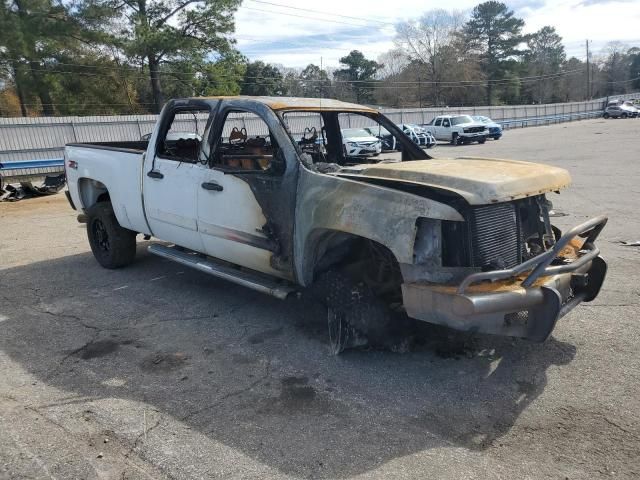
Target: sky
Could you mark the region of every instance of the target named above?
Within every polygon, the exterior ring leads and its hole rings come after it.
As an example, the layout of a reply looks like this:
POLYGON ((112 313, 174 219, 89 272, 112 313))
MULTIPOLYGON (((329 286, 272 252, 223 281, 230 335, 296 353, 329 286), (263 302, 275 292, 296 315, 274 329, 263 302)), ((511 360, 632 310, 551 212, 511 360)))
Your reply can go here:
MULTIPOLYGON (((311 63, 329 68, 339 67, 339 59, 355 49, 362 51, 368 58, 376 59, 394 46, 395 24, 417 18, 430 9, 446 8, 450 5, 468 14, 480 0, 456 0, 455 4, 432 0, 406 0, 396 3, 392 0, 324 0, 320 2, 305 2, 298 0, 244 0, 236 16, 236 37, 240 51, 251 60, 260 60, 289 67, 302 68, 311 63)), ((589 38, 591 51, 597 56, 608 42, 619 41, 630 46, 640 46, 640 0, 514 0, 503 2, 526 22, 524 33, 531 33, 546 25, 553 25, 563 38, 567 55, 585 59, 585 40, 589 38)))

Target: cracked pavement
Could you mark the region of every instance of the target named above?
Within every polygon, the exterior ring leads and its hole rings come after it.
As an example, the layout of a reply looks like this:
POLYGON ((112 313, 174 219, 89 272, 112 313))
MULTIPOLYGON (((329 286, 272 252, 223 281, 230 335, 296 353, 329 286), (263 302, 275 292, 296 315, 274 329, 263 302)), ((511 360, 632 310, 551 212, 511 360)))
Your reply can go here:
POLYGON ((436 156, 480 155, 545 162, 570 169, 575 184, 560 195, 550 195, 556 210, 568 215, 552 219, 564 229, 597 214, 608 213, 611 218, 598 243, 609 264, 609 274, 600 296, 591 304, 584 304, 560 321, 552 337, 544 345, 487 336, 467 336, 443 329, 424 327, 420 344, 409 353, 352 352, 336 357, 328 355, 321 311, 298 300, 279 301, 146 254, 146 242, 140 240, 137 261, 129 268, 112 271, 101 269, 91 256, 85 233, 62 194, 0 206, 0 478, 160 479, 165 478, 337 478, 566 479, 637 478, 640 474, 640 324, 640 247, 627 247, 618 242, 640 240, 639 120, 590 121, 506 132, 503 140, 461 147, 442 145, 429 152, 436 156))

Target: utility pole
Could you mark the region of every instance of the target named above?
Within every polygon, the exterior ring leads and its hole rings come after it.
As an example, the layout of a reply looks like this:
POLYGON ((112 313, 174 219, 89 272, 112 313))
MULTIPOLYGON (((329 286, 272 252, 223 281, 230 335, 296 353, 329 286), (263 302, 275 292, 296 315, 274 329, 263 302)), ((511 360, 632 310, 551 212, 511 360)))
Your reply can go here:
POLYGON ((589 52, 589 41, 587 38, 586 43, 586 61, 587 75, 586 79, 587 83, 586 98, 587 100, 590 99, 591 95, 590 65, 589 52))
POLYGON ((419 108, 422 108, 422 102, 421 83, 421 78, 419 73, 418 76, 418 90, 419 104, 419 108))

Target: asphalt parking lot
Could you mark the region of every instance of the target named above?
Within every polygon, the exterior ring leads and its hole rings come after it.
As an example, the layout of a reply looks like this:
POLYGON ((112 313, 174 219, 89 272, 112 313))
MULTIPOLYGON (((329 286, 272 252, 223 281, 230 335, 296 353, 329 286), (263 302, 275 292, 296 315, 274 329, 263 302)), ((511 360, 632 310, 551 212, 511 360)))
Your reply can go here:
POLYGON ((611 218, 598 243, 609 264, 609 274, 599 298, 582 306, 560 321, 552 337, 544 344, 487 336, 471 337, 442 329, 428 329, 419 345, 407 353, 349 352, 337 357, 328 355, 323 324, 309 306, 295 299, 284 302, 232 285, 147 254, 141 240, 135 265, 114 272, 100 268, 91 255, 84 231, 62 194, 0 206, 0 478, 154 478, 297 478, 568 479, 636 478, 640 477, 640 249, 619 242, 640 240, 640 120, 596 120, 506 132, 502 140, 460 147, 441 145, 428 152, 436 156, 476 155, 546 162, 569 169, 575 182, 569 190, 549 196, 559 214, 554 220, 562 229, 604 212, 611 218))

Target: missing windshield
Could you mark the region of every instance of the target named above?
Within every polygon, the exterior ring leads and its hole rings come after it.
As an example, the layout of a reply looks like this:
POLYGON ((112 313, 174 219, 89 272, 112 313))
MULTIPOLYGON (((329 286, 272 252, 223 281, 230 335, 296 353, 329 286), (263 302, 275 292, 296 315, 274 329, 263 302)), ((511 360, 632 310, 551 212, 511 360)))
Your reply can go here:
POLYGON ((331 111, 296 111, 294 112, 285 112, 282 117, 288 128, 294 141, 302 152, 310 156, 314 164, 335 164, 339 166, 347 166, 386 162, 397 162, 430 158, 422 149, 397 126, 380 114, 331 111))

